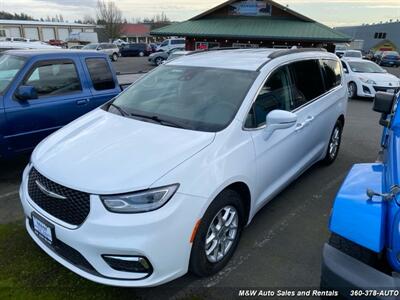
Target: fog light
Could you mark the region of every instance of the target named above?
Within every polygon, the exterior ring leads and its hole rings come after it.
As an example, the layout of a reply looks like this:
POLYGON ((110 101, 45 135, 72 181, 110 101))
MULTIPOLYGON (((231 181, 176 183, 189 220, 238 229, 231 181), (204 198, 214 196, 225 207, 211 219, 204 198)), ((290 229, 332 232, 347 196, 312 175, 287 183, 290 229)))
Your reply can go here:
POLYGON ((371 94, 371 92, 369 88, 363 85, 363 92, 369 94, 371 94))
POLYGON ((126 256, 106 255, 102 255, 103 258, 108 265, 115 270, 124 272, 141 273, 150 275, 152 273, 153 269, 149 261, 145 257, 137 256, 126 256))

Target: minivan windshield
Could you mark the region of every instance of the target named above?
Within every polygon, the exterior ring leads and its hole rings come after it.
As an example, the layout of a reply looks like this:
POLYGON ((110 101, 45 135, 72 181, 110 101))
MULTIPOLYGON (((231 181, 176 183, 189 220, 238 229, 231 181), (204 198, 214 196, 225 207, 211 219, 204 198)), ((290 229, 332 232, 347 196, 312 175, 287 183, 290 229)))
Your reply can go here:
POLYGON ((130 87, 104 109, 113 113, 149 122, 159 123, 163 125, 208 132, 217 132, 228 126, 236 114, 258 73, 254 71, 234 70, 215 68, 164 65, 159 67, 130 87))
POLYGON ((355 61, 353 62, 349 62, 350 67, 353 72, 360 73, 386 73, 386 71, 382 68, 376 64, 372 62, 364 61, 355 61))
POLYGON ((4 54, 0 56, 0 93, 1 95, 12 81, 18 72, 21 70, 25 63, 26 59, 22 57, 15 56, 6 54, 4 54))

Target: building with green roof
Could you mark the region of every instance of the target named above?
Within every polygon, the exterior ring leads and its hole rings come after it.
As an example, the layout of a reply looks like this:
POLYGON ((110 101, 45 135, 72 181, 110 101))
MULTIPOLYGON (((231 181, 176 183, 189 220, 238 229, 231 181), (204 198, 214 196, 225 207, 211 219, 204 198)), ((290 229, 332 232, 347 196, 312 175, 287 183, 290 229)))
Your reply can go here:
POLYGON ((346 43, 352 41, 350 37, 327 26, 317 22, 273 1, 267 0, 235 0, 228 1, 186 21, 177 23, 151 31, 151 35, 165 37, 177 36, 186 38, 186 46, 188 50, 207 49, 215 47, 263 47, 286 48, 294 46, 303 47, 324 47, 333 52, 335 43, 346 43))

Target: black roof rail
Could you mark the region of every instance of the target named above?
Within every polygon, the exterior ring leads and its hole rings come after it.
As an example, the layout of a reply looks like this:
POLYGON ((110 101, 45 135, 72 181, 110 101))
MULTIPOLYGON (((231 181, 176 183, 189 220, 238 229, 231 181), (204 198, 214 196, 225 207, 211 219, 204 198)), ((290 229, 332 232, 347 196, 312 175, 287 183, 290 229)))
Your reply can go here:
POLYGON ((186 55, 191 55, 195 54, 208 52, 212 51, 216 51, 233 50, 237 50, 242 49, 244 48, 234 47, 213 47, 215 48, 207 49, 201 49, 192 51, 188 54, 186 55))
POLYGON ((327 50, 323 48, 298 48, 294 49, 289 49, 279 50, 272 53, 268 56, 268 58, 273 59, 287 55, 291 54, 295 54, 297 53, 317 51, 322 52, 327 52, 327 50))

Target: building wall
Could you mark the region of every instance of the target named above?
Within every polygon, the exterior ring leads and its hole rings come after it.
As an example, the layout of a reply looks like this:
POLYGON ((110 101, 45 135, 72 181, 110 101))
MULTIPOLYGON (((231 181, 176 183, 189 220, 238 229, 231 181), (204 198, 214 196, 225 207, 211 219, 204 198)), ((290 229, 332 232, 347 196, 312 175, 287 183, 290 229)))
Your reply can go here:
POLYGON ((59 25, 46 25, 45 21, 43 24, 39 24, 39 22, 33 22, 32 24, 26 23, 22 24, 15 24, 15 22, 12 24, 7 24, 3 22, 0 24, 0 28, 5 30, 6 37, 22 37, 30 39, 37 39, 41 41, 47 41, 51 39, 55 39, 64 40, 68 37, 70 32, 80 31, 81 32, 93 32, 95 27, 82 26, 62 23, 59 25))
POLYGON ((364 46, 363 50, 368 51, 374 47, 378 44, 383 42, 387 40, 391 42, 396 46, 397 50, 400 50, 400 22, 394 22, 390 23, 384 23, 380 24, 368 25, 345 27, 339 27, 335 29, 346 34, 352 37, 356 40, 364 40, 364 46))
POLYGON ((333 52, 332 44, 316 44, 312 42, 297 41, 285 42, 286 41, 279 42, 275 42, 263 40, 248 40, 226 39, 204 38, 196 38, 186 37, 186 49, 191 51, 196 50, 204 50, 216 47, 223 47, 246 48, 271 48, 288 49, 294 46, 299 47, 307 48, 312 47, 325 47, 328 51, 333 52))

